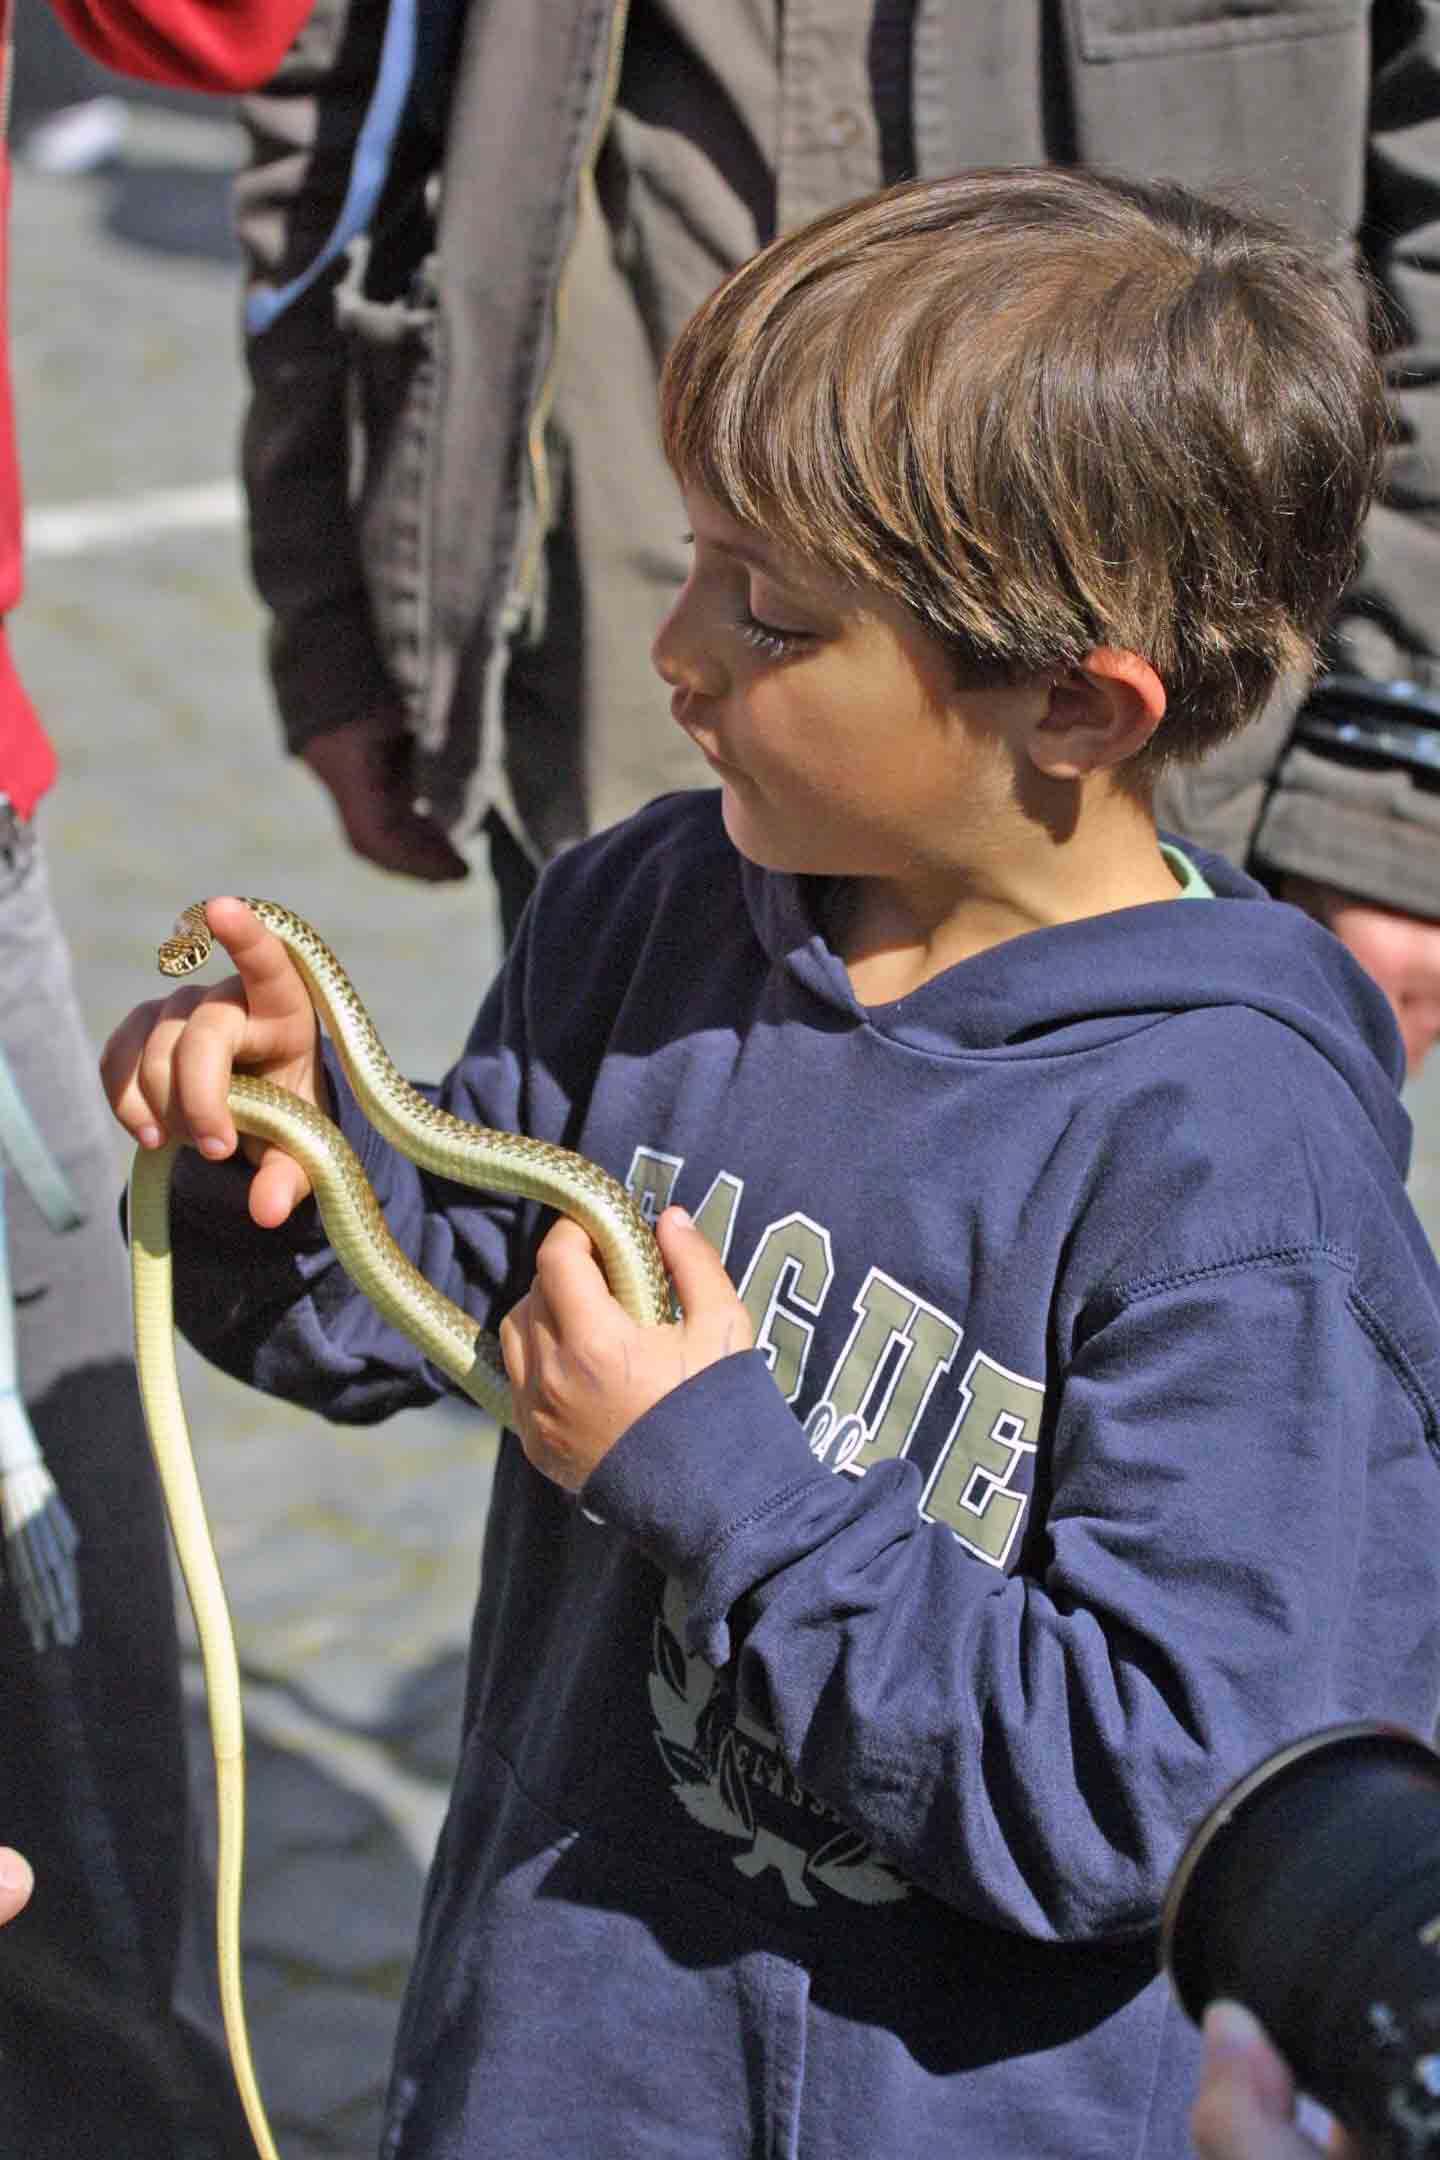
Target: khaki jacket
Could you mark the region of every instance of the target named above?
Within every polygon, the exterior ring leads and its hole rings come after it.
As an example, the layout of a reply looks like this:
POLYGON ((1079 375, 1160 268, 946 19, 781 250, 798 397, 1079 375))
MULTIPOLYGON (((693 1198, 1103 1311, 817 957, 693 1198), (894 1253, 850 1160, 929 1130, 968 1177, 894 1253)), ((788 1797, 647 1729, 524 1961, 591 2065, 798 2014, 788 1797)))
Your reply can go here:
MULTIPOLYGON (((648 400, 667 339, 725 269, 766 234, 764 192, 781 227, 876 186, 885 178, 866 62, 871 0, 784 0, 714 0, 540 0, 458 0, 453 60, 405 135, 373 241, 248 345, 253 392, 243 445, 255 578, 272 611, 271 670, 291 746, 399 698, 432 807, 451 824, 470 825, 504 792, 504 658, 544 618, 543 539, 562 513, 550 468, 551 412, 570 272, 588 200, 602 204, 612 256, 633 290, 650 352, 611 392, 648 400), (707 71, 727 92, 731 142, 684 95, 707 71)), ((913 55, 913 156, 922 175, 979 163, 1081 162, 1241 195, 1351 258, 1363 220, 1373 36, 1412 100, 1417 55, 1391 56, 1364 0, 1259 0, 1239 13, 1215 0, 916 0, 913 55)), ((253 157, 238 186, 239 224, 254 275, 282 281, 308 262, 335 217, 378 49, 384 0, 321 0, 273 86, 245 106, 253 157)), ((1406 655, 1440 653, 1440 614, 1427 509, 1435 494, 1432 392, 1398 393, 1411 437, 1396 463, 1405 501, 1380 521, 1358 593, 1373 621, 1378 590, 1402 593, 1393 640, 1406 655)), ((1380 111, 1380 171, 1396 178, 1392 214, 1426 223, 1440 179, 1413 173, 1413 127, 1386 132, 1380 111)), ((1406 302, 1418 338, 1436 280, 1389 242, 1378 267, 1406 302)), ((627 773, 620 797, 597 790, 608 816, 649 794, 644 758, 621 742, 612 754, 627 773)), ((1273 772, 1274 740, 1265 776, 1242 776, 1253 810, 1273 772)))

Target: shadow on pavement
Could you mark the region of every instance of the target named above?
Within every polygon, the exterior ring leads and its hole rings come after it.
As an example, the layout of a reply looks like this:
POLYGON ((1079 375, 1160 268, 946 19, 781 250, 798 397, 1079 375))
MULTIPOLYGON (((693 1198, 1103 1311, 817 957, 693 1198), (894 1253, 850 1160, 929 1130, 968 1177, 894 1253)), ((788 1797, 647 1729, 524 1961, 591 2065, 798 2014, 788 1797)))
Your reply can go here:
POLYGON ((368 1730, 409 1776, 449 1789, 458 1759, 467 1658, 464 1650, 457 1646, 409 1670, 394 1688, 381 1718, 368 1730))

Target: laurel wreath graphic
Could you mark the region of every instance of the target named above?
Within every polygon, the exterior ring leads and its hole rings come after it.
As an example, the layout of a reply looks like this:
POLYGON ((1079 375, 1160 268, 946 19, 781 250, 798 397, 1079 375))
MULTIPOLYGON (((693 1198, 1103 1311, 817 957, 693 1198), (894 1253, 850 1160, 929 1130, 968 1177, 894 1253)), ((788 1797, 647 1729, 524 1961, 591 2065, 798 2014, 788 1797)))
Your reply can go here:
POLYGON ((748 1781, 740 1761, 740 1741, 715 1669, 683 1648, 686 1608, 680 1587, 671 1581, 653 1627, 653 1665, 648 1681, 649 1698, 656 1725, 656 1742, 677 1799, 695 1821, 744 1847, 735 1856, 735 1866, 752 1877, 775 1865, 793 1902, 814 1907, 816 1886, 866 1905, 907 1899, 910 1886, 861 1835, 843 1827, 811 1851, 756 1823, 748 1781))

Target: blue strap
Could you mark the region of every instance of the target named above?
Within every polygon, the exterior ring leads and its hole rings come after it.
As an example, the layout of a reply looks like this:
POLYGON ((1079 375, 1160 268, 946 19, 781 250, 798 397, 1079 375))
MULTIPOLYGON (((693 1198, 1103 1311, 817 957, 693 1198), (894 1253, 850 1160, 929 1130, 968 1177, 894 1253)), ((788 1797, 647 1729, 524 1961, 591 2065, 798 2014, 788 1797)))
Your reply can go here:
POLYGON ((85 1220, 84 1213, 70 1180, 39 1129, 19 1089, 9 1060, 0 1048, 0 1148, 10 1160, 38 1209, 57 1233, 75 1228, 85 1220))
MULTIPOLYGON (((18 1400, 16 1345, 5 1208, 5 1168, 0 1162, 0 1403, 18 1400)), ((23 1444, 15 1442, 8 1434, 0 1437, 0 1473, 25 1461, 38 1459, 38 1445, 28 1433, 23 1444)), ((29 1427, 21 1405, 20 1422, 29 1427)))
POLYGON ((416 79, 417 35, 417 0, 390 0, 382 43, 376 85, 359 132, 346 193, 334 228, 307 268, 281 287, 260 283, 248 294, 245 310, 246 329, 253 335, 265 332, 369 223, 385 183, 396 136, 416 79))
POLYGON ((4 1205, 5 1171, 0 1161, 0 1517, 3 1521, 5 1563, 33 1646, 37 1654, 50 1642, 72 1645, 80 1635, 81 1621, 78 1574, 75 1557, 79 1541, 72 1519, 43 1462, 39 1443, 19 1392, 14 1319, 4 1205))

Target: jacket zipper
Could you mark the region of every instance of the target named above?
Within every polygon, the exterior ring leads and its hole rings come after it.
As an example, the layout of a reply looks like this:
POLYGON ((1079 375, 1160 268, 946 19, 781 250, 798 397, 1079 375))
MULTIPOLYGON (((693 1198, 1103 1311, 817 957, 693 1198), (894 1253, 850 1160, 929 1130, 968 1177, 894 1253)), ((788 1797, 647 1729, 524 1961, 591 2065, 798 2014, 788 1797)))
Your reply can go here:
MULTIPOLYGON (((530 606, 537 583, 539 561, 550 522, 552 495, 545 432, 553 401, 575 245, 574 241, 556 285, 551 314, 549 354, 545 372, 527 422, 527 454, 532 488, 532 528, 516 572, 509 599, 507 632, 515 630, 530 606)), ((629 0, 616 0, 611 15, 604 79, 591 133, 580 163, 576 187, 576 230, 586 194, 594 185, 594 170, 617 95, 629 0)))

